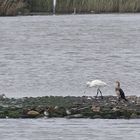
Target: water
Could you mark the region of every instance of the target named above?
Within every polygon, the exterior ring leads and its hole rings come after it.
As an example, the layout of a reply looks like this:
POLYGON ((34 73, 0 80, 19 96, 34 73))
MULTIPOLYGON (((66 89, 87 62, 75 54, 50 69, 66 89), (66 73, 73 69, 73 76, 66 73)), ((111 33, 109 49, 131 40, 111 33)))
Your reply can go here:
MULTIPOLYGON (((113 95, 114 93, 113 81, 120 80, 123 88, 128 95, 139 95, 140 73, 140 46, 140 15, 138 14, 111 14, 107 15, 90 15, 40 16, 16 17, 0 17, 0 93, 4 93, 8 96, 20 97, 25 96, 61 95, 65 96, 68 95, 83 95, 86 80, 100 79, 108 83, 109 86, 103 90, 106 95, 113 95)), ((94 139, 99 140, 127 140, 139 140, 140 136, 140 120, 110 120, 70 119, 57 119, 15 120, 0 120, 0 130, 1 140, 14 140, 73 140, 90 140, 94 139)), ((91 90, 86 94, 93 95, 95 90, 91 90)))
POLYGON ((75 120, 75 119, 70 120, 64 119, 39 119, 37 120, 0 120, 0 130, 1 140, 12 140, 42 140, 94 140, 92 139, 101 140, 119 140, 117 139, 126 140, 139 140, 140 136, 140 120, 99 120, 79 119, 75 120))
MULTIPOLYGON (((114 95, 113 81, 120 80, 123 88, 127 95, 139 95, 140 75, 140 21, 140 14, 103 14, 101 15, 72 15, 50 16, 32 16, 10 17, 0 17, 0 93, 4 93, 8 96, 20 97, 23 96, 33 96, 56 95, 77 95, 75 96, 83 95, 86 81, 94 79, 100 79, 108 83, 109 86, 104 89, 103 90, 104 95, 114 95)), ((85 94, 94 95, 95 89, 89 91, 85 94)))

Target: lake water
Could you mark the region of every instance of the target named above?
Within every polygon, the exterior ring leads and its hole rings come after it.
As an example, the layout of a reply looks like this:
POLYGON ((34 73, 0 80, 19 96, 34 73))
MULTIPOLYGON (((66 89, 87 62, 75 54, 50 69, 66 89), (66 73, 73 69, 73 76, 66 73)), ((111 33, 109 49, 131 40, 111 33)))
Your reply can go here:
POLYGON ((76 119, 78 120, 73 119, 69 120, 65 119, 43 119, 27 120, 29 119, 22 120, 18 119, 20 120, 0 120, 0 139, 3 140, 55 140, 94 140, 92 139, 99 140, 119 140, 117 139, 124 140, 139 140, 140 138, 140 120, 104 120, 80 119, 76 119))
MULTIPOLYGON (((86 81, 94 79, 100 79, 108 83, 108 87, 103 90, 104 95, 114 95, 114 81, 120 80, 123 88, 127 95, 139 95, 140 75, 140 14, 104 14, 102 15, 74 15, 52 16, 42 16, 8 17, 0 17, 0 94, 4 93, 8 96, 20 97, 25 96, 64 95, 77 95, 75 96, 83 95, 86 81)), ((111 120, 69 119, 56 119, 14 120, 6 119, 4 120, 0 120, 0 139, 3 140, 70 140, 119 140, 140 140, 140 120, 111 120)), ((87 94, 94 95, 95 89, 87 91, 87 94)))
MULTIPOLYGON (((72 15, 50 16, 36 16, 0 17, 0 93, 4 93, 8 96, 20 97, 23 96, 33 96, 56 95, 77 95, 75 96, 83 95, 86 81, 96 79, 100 79, 106 82, 109 86, 102 90, 104 95, 114 95, 114 81, 120 80, 123 88, 127 95, 139 95, 140 75, 140 14, 101 14, 97 15, 72 15)), ((95 95, 95 89, 89 91, 85 94, 95 95)))

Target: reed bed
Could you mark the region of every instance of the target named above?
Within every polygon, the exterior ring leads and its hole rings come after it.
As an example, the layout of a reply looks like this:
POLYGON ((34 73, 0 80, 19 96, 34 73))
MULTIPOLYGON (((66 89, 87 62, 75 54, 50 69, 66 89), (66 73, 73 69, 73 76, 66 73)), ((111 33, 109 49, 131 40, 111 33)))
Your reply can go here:
POLYGON ((139 12, 140 10, 140 0, 57 0, 56 11, 56 12, 61 13, 72 13, 76 8, 76 12, 79 13, 86 13, 93 12, 97 13, 106 12, 139 12))
POLYGON ((2 16, 9 15, 7 16, 12 15, 17 15, 20 10, 21 12, 23 8, 24 9, 26 6, 26 4, 24 0, 0 0, 0 15, 4 15, 2 16))
MULTIPOLYGON (((116 12, 120 13, 127 12, 140 12, 140 0, 57 0, 56 9, 56 13, 63 13, 61 14, 69 13, 73 13, 74 11, 77 13, 107 13, 116 12)), ((53 11, 53 0, 0 0, 0 15, 15 15, 22 9, 26 9, 32 12, 41 12, 52 13, 53 11)))
POLYGON ((28 0, 28 2, 31 8, 31 10, 30 8, 31 12, 44 12, 51 13, 53 10, 53 0, 28 0))

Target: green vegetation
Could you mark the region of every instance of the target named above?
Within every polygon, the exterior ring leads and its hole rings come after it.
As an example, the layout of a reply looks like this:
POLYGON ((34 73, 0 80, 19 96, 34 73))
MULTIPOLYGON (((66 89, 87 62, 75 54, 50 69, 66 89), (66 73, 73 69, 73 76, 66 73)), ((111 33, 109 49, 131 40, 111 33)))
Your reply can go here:
POLYGON ((22 14, 28 11, 27 3, 23 0, 1 0, 0 3, 0 15, 3 16, 10 16, 20 14, 22 14))
POLYGON ((43 12, 52 13, 53 9, 53 0, 27 0, 27 1, 30 6, 30 11, 33 12, 43 12))
POLYGON ((140 10, 140 1, 138 0, 57 0, 57 4, 56 11, 59 13, 71 13, 75 10, 73 9, 76 8, 76 12, 79 13, 88 13, 93 12, 97 13, 108 12, 139 12, 140 10))
MULTIPOLYGON (((61 14, 73 13, 75 8, 75 12, 78 13, 113 13, 134 12, 140 12, 140 0, 57 0, 56 9, 56 14, 61 14)), ((30 14, 30 12, 34 13, 35 14, 39 13, 41 14, 43 12, 47 14, 53 13, 53 0, 0 0, 0 15, 4 15, 3 16, 7 15, 30 14)))
POLYGON ((121 101, 119 103, 117 97, 111 96, 107 96, 102 99, 98 99, 92 98, 89 100, 86 96, 80 97, 75 97, 69 96, 65 97, 57 96, 47 96, 45 97, 38 97, 32 98, 34 97, 28 97, 16 99, 12 98, 11 99, 7 98, 0 99, 0 118, 36 118, 49 117, 47 118, 56 117, 77 118, 89 118, 96 119, 94 118, 113 119, 129 119, 140 118, 140 97, 129 96, 127 98, 129 102, 121 101))

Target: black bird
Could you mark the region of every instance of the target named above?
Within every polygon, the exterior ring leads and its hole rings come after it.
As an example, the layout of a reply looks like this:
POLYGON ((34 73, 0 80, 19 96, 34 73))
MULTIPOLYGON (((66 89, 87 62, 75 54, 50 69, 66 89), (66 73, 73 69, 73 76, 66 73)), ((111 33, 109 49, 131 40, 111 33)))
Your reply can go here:
POLYGON ((126 101, 128 101, 125 96, 125 95, 124 91, 120 88, 120 82, 118 81, 116 81, 116 86, 115 90, 118 97, 119 102, 121 99, 122 99, 126 101))

